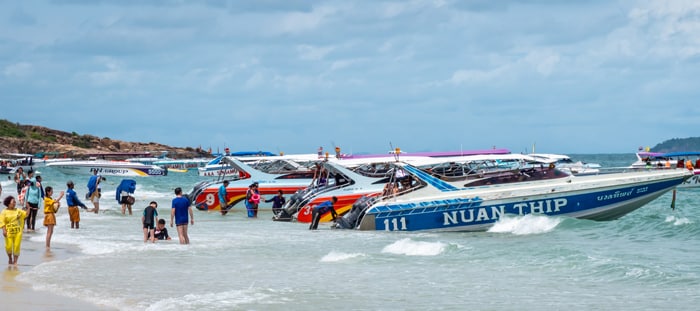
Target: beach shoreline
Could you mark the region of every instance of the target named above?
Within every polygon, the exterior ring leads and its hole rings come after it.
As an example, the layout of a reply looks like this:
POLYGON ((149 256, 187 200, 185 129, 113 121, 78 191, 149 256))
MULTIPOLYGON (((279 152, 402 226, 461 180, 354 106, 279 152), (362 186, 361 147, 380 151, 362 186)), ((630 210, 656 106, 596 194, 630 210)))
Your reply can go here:
POLYGON ((64 244, 53 243, 50 251, 46 250, 44 243, 29 240, 38 236, 45 236, 45 230, 40 230, 35 233, 24 233, 18 267, 7 265, 6 256, 3 248, 2 260, 0 266, 3 270, 3 276, 0 282, 0 302, 11 310, 37 311, 42 310, 76 310, 80 311, 97 310, 117 310, 103 305, 98 305, 78 299, 64 296, 45 291, 34 290, 32 285, 16 279, 22 274, 45 262, 65 260, 80 255, 80 250, 73 246, 64 244))

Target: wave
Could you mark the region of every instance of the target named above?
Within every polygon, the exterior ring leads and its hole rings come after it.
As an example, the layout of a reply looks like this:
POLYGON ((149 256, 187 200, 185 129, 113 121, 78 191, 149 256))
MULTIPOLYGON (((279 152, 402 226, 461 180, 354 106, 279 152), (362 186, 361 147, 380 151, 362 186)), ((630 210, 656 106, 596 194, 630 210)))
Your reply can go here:
POLYGON ((447 248, 447 244, 440 242, 432 242, 414 241, 409 238, 405 238, 386 246, 382 249, 382 253, 386 253, 411 256, 435 256, 444 252, 447 248))
POLYGON ((332 251, 320 259, 321 262, 337 262, 349 260, 355 258, 361 257, 365 257, 366 255, 362 253, 345 253, 332 251))
POLYGON ((506 233, 511 233, 517 235, 522 235, 539 234, 549 232, 555 228, 562 222, 562 218, 540 215, 529 214, 522 216, 505 216, 500 218, 497 223, 487 231, 489 232, 506 233))

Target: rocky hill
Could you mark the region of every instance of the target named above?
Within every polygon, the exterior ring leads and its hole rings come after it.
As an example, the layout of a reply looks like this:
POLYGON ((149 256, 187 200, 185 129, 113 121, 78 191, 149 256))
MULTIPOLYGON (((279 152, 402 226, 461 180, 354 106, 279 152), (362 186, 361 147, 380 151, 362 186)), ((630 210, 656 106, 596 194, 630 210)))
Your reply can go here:
POLYGON ((696 151, 700 151, 700 137, 692 137, 688 138, 676 138, 665 141, 654 146, 650 151, 657 152, 677 152, 696 151))
POLYGON ((187 147, 174 147, 152 142, 145 143, 139 142, 128 142, 89 135, 81 135, 74 132, 70 133, 33 125, 23 125, 0 119, 0 153, 11 153, 44 154, 50 157, 61 157, 65 156, 77 158, 110 153, 149 153, 153 156, 158 156, 163 152, 168 152, 168 157, 179 158, 189 158, 209 156, 209 154, 197 148, 187 147))

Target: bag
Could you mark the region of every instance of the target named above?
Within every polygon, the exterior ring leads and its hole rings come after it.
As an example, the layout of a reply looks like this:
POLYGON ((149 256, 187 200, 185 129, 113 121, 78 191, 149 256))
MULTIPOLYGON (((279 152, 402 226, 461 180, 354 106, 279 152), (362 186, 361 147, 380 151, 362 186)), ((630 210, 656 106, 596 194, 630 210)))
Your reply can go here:
POLYGON ((122 196, 120 203, 123 204, 133 205, 135 203, 135 199, 134 197, 130 195, 125 195, 127 196, 122 196))

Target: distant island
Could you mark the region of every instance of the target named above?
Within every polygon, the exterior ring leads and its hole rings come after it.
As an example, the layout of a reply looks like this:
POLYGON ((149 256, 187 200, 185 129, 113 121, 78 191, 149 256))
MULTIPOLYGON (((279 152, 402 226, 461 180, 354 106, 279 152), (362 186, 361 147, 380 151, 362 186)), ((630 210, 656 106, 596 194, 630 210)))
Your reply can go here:
MULTIPOLYGON (((210 156, 210 153, 198 147, 174 147, 153 142, 128 142, 85 134, 81 135, 75 132, 70 133, 34 125, 24 125, 0 119, 0 153, 22 153, 31 154, 41 157, 55 158, 62 157, 84 157, 111 153, 134 154, 150 154, 156 157, 165 151, 169 157, 178 158, 190 158, 210 156)), ((650 151, 659 152, 700 151, 700 137, 692 137, 688 138, 675 138, 667 140, 654 146, 650 151)))
POLYGON ((167 151, 167 157, 178 158, 193 158, 210 156, 210 154, 200 148, 186 147, 174 147, 152 142, 145 143, 141 142, 128 142, 90 135, 82 135, 75 132, 66 132, 33 125, 24 125, 1 119, 0 124, 0 153, 21 153, 50 158, 98 156, 102 154, 120 154, 138 156, 158 156, 167 151))
POLYGON ((676 138, 670 139, 658 144, 649 150, 655 152, 661 152, 665 153, 672 152, 695 151, 700 151, 700 137, 692 137, 688 138, 676 138))

